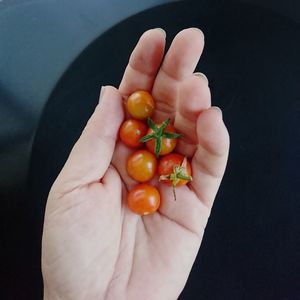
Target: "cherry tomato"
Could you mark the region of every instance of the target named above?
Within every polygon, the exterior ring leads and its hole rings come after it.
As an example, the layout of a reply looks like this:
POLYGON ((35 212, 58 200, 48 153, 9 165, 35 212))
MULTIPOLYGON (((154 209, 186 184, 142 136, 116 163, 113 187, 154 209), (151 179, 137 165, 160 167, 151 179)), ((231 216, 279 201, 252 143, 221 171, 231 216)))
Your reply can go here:
POLYGON ((130 176, 130 177, 139 182, 144 182, 148 181, 152 179, 156 171, 157 165, 157 161, 154 155, 148 151, 146 150, 139 150, 130 155, 127 161, 127 171, 130 176))
MULTIPOLYGON (((165 155, 173 151, 176 146, 177 142, 177 138, 167 138, 162 136, 161 141, 161 146, 160 150, 159 155, 165 155)), ((157 140, 155 138, 146 142, 146 146, 150 152, 156 154, 155 147, 156 149, 156 144, 157 140)), ((164 132, 167 133, 176 133, 175 127, 170 124, 165 128, 164 132)), ((153 134, 153 129, 149 128, 147 134, 147 136, 153 134)), ((159 128, 161 125, 161 124, 156 126, 159 128)))
POLYGON ((141 147, 143 143, 140 142, 140 140, 147 132, 147 126, 141 121, 133 119, 128 119, 122 124, 119 132, 120 138, 123 143, 129 147, 136 148, 141 147))
POLYGON ((158 175, 160 176, 160 180, 169 185, 177 186, 181 186, 186 184, 192 180, 192 171, 191 166, 188 160, 182 155, 175 153, 171 153, 161 158, 158 165, 158 175))
POLYGON ((127 102, 127 109, 131 116, 137 119, 142 120, 146 119, 152 115, 154 111, 155 106, 153 96, 152 98, 151 94, 145 91, 136 91, 128 97, 127 102))
POLYGON ((145 215, 153 213, 159 208, 160 202, 160 195, 157 189, 154 187, 148 184, 140 184, 136 186, 128 193, 127 199, 129 208, 136 214, 145 215))

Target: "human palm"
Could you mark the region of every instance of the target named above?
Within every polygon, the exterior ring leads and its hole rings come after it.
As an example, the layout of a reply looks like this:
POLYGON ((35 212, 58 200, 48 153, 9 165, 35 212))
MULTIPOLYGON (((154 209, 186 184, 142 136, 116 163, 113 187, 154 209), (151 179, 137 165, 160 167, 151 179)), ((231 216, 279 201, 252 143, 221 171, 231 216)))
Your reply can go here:
POLYGON ((228 133, 222 120, 222 115, 218 109, 211 107, 208 83, 204 76, 192 74, 200 57, 204 45, 203 34, 197 29, 191 28, 182 31, 176 36, 168 52, 164 58, 165 35, 163 31, 156 29, 145 32, 138 43, 131 56, 118 90, 108 86, 102 89, 100 102, 77 143, 75 145, 64 167, 50 191, 45 217, 42 250, 42 268, 44 281, 45 299, 176 299, 183 289, 198 251, 213 202, 223 175, 227 159, 229 143, 228 133), (179 132, 183 134, 177 146, 177 150, 191 159, 193 171, 193 180, 189 185, 176 189, 177 201, 173 197, 172 188, 159 183, 158 188, 161 195, 161 205, 157 213, 141 217, 131 212, 126 205, 126 193, 137 183, 128 177, 125 167, 126 159, 132 151, 117 141, 118 130, 124 118, 123 98, 137 90, 149 90, 156 100, 155 121, 159 122, 171 118, 179 132))

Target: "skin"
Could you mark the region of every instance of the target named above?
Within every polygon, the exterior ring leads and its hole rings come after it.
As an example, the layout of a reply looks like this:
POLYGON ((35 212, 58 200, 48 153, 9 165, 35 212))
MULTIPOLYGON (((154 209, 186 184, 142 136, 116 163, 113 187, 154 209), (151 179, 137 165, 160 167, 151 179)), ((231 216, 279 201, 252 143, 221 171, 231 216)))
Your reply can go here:
POLYGON ((96 108, 81 136, 72 150, 66 163, 51 189, 46 209, 42 245, 42 266, 45 299, 127 299, 160 300, 177 299, 185 285, 200 246, 207 221, 226 166, 229 146, 229 136, 222 119, 222 114, 219 109, 211 106, 210 93, 207 80, 202 76, 192 74, 202 53, 204 42, 203 32, 191 27, 178 33, 164 57, 165 33, 158 29, 149 30, 143 34, 131 55, 118 90, 109 86, 102 90, 100 103, 96 108), (177 190, 177 202, 173 197, 172 188, 162 183, 158 185, 161 196, 161 204, 159 212, 142 217, 131 212, 125 202, 127 191, 137 183, 126 175, 126 160, 132 150, 120 142, 116 142, 119 128, 124 119, 123 98, 129 95, 136 90, 145 90, 151 92, 156 100, 156 111, 153 118, 155 122, 161 122, 170 117, 176 128, 185 136, 178 141, 176 151, 188 157, 191 161, 193 172, 193 182, 177 190))

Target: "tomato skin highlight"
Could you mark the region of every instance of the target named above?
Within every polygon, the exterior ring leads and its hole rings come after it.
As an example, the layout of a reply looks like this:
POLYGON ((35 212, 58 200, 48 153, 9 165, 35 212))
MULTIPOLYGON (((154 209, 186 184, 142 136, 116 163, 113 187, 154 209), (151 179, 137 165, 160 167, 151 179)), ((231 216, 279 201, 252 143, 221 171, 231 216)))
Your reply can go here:
MULTIPOLYGON (((175 148, 177 144, 177 139, 172 138, 163 138, 165 137, 162 138, 161 149, 159 155, 162 156, 167 154, 173 151, 175 148)), ((147 148, 150 152, 155 154, 155 139, 153 139, 146 142, 146 146, 147 148)), ((176 131, 173 125, 170 124, 166 127, 165 132, 173 133, 176 133, 176 131)), ((149 128, 147 134, 148 135, 153 133, 153 129, 149 128)))
POLYGON ((127 110, 132 117, 136 119, 143 120, 147 119, 147 118, 152 116, 153 112, 154 112, 155 106, 154 100, 151 94, 145 91, 136 91, 128 97, 126 105, 127 106, 127 110))
POLYGON ((140 150, 136 151, 130 155, 127 161, 127 173, 128 173, 130 177, 139 182, 146 182, 152 179, 155 174, 157 167, 157 161, 154 155, 150 152, 146 150, 140 150))
POLYGON ((147 131, 147 125, 145 124, 141 121, 133 119, 128 119, 122 124, 119 131, 119 135, 122 142, 127 146, 133 148, 138 148, 142 146, 144 144, 140 142, 141 138, 146 135, 147 131))
POLYGON ((130 191, 129 192, 127 196, 127 200, 129 208, 135 213, 141 215, 145 215, 153 213, 159 208, 160 202, 160 195, 158 191, 155 187, 148 184, 139 184, 136 186, 130 191))
MULTIPOLYGON (((181 166, 185 157, 183 155, 175 153, 171 153, 161 158, 158 164, 158 175, 160 176, 164 175, 168 176, 172 174, 174 170, 174 166, 181 166)), ((186 160, 186 174, 190 176, 192 175, 192 170, 191 165, 188 160, 187 162, 186 160)), ((182 179, 178 179, 180 180, 176 183, 176 187, 184 185, 188 183, 190 181, 182 179)), ((170 180, 162 180, 162 182, 168 185, 172 186, 172 181, 170 180)))

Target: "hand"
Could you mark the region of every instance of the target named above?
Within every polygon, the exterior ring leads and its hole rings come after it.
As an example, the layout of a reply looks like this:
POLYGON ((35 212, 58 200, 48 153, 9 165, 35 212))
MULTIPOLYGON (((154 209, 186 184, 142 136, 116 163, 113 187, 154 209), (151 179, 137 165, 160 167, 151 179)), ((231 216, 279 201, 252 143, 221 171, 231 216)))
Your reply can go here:
POLYGON ((81 136, 75 145, 65 165, 50 191, 46 210, 42 246, 42 267, 45 299, 128 299, 159 300, 176 299, 184 287, 199 248, 212 205, 224 172, 228 155, 229 137, 219 109, 211 106, 210 91, 205 77, 193 73, 203 49, 204 39, 202 32, 194 27, 182 31, 175 37, 169 50, 164 58, 165 33, 158 29, 149 30, 143 34, 132 54, 118 90, 107 85, 102 91, 100 104, 96 108, 81 136), (126 204, 126 192, 135 184, 126 173, 125 166, 126 158, 131 150, 122 144, 116 141, 120 125, 124 119, 123 98, 140 89, 150 91, 156 100, 155 121, 162 121, 170 117, 176 127, 184 136, 178 144, 177 151, 191 158, 193 171, 193 180, 189 185, 177 189, 177 202, 173 197, 172 188, 158 184, 162 199, 159 212, 142 217, 131 213, 126 204))

